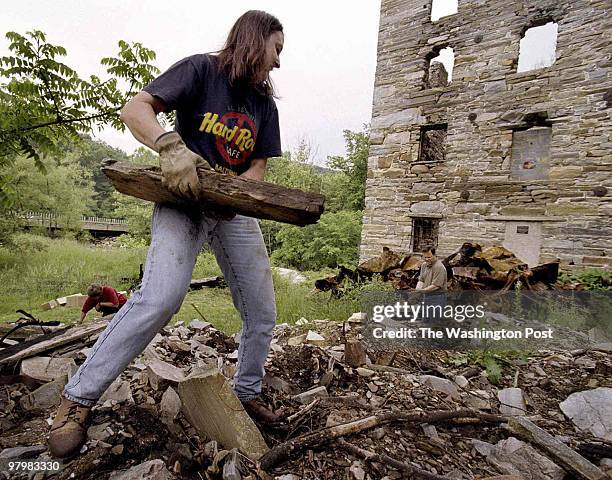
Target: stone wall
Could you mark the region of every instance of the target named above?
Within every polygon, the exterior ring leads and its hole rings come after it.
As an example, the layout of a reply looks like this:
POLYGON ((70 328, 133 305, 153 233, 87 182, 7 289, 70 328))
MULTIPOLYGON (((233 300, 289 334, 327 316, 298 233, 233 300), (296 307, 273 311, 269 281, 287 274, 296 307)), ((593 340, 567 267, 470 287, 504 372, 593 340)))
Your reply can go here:
POLYGON ((612 137, 611 121, 612 107, 612 11, 608 0, 519 0, 512 2, 501 0, 459 1, 458 13, 430 22, 431 0, 382 0, 363 231, 361 249, 361 261, 379 254, 384 245, 404 254, 412 251, 412 221, 420 216, 439 219, 438 253, 445 256, 466 241, 493 244, 522 245, 526 251, 522 256, 531 264, 560 258, 564 264, 612 264, 612 245, 612 137), (520 40, 526 29, 550 21, 558 23, 556 61, 552 66, 516 74, 520 40), (445 72, 430 73, 430 61, 444 47, 454 48, 455 64, 451 82, 446 85, 445 72), (444 136, 444 158, 419 152, 428 129, 435 125, 444 136))

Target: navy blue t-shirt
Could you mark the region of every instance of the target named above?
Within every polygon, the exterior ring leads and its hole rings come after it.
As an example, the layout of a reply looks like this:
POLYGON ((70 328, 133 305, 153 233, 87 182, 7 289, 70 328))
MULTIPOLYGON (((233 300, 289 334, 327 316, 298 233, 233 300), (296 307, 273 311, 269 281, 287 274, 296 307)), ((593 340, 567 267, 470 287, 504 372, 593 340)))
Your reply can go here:
POLYGON ((264 96, 249 88, 232 87, 226 74, 218 70, 217 56, 208 54, 198 54, 180 60, 143 89, 164 102, 168 111, 176 110, 176 130, 185 142, 188 148, 207 160, 216 171, 233 175, 239 175, 248 169, 252 159, 274 157, 282 155, 279 129, 278 112, 273 98, 264 96))

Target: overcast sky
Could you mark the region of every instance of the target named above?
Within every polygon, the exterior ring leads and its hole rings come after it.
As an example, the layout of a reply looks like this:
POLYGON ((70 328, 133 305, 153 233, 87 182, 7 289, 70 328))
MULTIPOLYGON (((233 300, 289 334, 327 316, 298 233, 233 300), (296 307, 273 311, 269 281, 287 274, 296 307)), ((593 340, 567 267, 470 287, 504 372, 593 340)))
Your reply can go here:
MULTIPOLYGON (((0 54, 6 55, 8 44, 3 35, 10 30, 22 33, 33 28, 46 32, 48 41, 66 47, 68 54, 64 61, 82 75, 98 74, 104 78, 104 70, 98 63, 103 56, 116 56, 118 40, 138 41, 157 52, 156 64, 162 71, 181 58, 192 54, 216 50, 221 47, 231 26, 241 14, 250 9, 260 9, 276 15, 284 26, 285 44, 280 60, 281 68, 272 73, 280 98, 277 103, 279 109, 283 150, 292 149, 303 137, 318 150, 317 161, 322 164, 328 155, 344 153, 343 129, 359 130, 370 120, 375 67, 380 0, 357 2, 346 0, 295 2, 255 0, 212 1, 108 0, 65 0, 43 1, 24 0, 4 3, 0 17, 0 54)), ((139 145, 130 134, 108 130, 98 136, 106 142, 130 152, 139 145)))
MULTIPOLYGON (((103 56, 116 56, 118 40, 137 41, 157 52, 156 66, 163 71, 176 61, 188 55, 216 50, 221 47, 230 28, 236 19, 248 9, 260 9, 276 15, 284 26, 285 46, 281 56, 281 68, 273 72, 272 77, 281 98, 276 101, 279 109, 283 150, 291 150, 304 138, 316 152, 315 162, 323 164, 328 155, 344 154, 343 129, 361 130, 363 123, 370 123, 379 20, 380 0, 353 1, 347 0, 312 0, 308 2, 285 2, 278 0, 238 0, 217 2, 188 0, 179 1, 143 0, 21 0, 3 5, 0 21, 0 55, 7 54, 7 43, 3 34, 10 30, 22 33, 34 29, 45 31, 49 42, 64 46, 69 53, 64 62, 75 69, 81 76, 98 75, 105 79, 105 69, 98 63, 103 56)), ((110 129, 100 133, 97 137, 130 153, 140 145, 129 132, 121 133, 110 129)), ((457 0, 436 0, 433 13, 436 17, 456 12, 457 0)), ((453 57, 442 52, 442 61, 449 67, 453 57)))

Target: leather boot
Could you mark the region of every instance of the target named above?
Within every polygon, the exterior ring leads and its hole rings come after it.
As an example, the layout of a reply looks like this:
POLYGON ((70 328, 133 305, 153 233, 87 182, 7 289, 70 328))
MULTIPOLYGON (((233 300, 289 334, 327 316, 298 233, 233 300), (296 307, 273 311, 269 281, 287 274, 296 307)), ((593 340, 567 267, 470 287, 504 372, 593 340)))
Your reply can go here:
POLYGON ((54 457, 61 458, 68 457, 78 452, 87 439, 87 429, 91 408, 62 397, 60 405, 50 430, 48 445, 50 452, 54 457))
POLYGON ((256 399, 245 401, 241 401, 242 404, 245 410, 251 418, 260 422, 270 424, 277 424, 282 421, 282 417, 256 400, 256 399))

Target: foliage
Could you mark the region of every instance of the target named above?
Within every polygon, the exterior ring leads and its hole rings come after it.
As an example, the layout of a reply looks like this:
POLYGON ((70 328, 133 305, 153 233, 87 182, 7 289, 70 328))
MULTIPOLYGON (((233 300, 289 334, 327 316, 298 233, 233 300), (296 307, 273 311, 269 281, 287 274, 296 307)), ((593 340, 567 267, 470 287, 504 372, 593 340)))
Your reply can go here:
POLYGON ((21 308, 45 320, 60 320, 65 321, 78 320, 78 310, 56 309, 44 313, 40 307, 42 303, 54 298, 80 292, 84 293, 90 283, 96 281, 110 284, 119 290, 126 289, 138 275, 140 264, 144 262, 146 249, 123 249, 92 246, 69 239, 55 239, 27 234, 16 234, 15 243, 19 246, 31 244, 37 244, 44 247, 25 256, 19 249, 0 247, 0 281, 4 287, 0 304, 0 320, 16 319, 15 310, 21 308))
POLYGON ((355 265, 358 259, 358 248, 361 230, 361 212, 342 211, 323 214, 317 224, 300 227, 289 225, 283 225, 276 237, 280 245, 272 254, 272 260, 280 264, 301 269, 318 269, 326 267, 336 267, 340 265, 355 265))
MULTIPOLYGON (((121 241, 124 246, 142 245, 148 245, 150 242, 151 220, 153 208, 153 203, 117 192, 113 191, 112 196, 112 200, 115 207, 113 214, 114 217, 124 218, 128 220, 129 234, 123 235, 121 241)), ((143 165, 150 165, 158 163, 157 156, 150 150, 140 146, 129 158, 130 162, 143 165)))
POLYGON ((40 31, 31 31, 24 36, 14 32, 8 32, 6 36, 10 42, 9 49, 14 55, 0 58, 0 75, 11 78, 8 84, 2 85, 3 103, 7 102, 8 106, 23 107, 3 120, 2 154, 11 150, 15 153, 25 150, 35 155, 37 145, 42 148, 55 146, 53 133, 63 133, 74 137, 76 133, 89 131, 91 127, 103 120, 122 131, 123 125, 119 120, 117 111, 131 95, 146 85, 158 70, 147 62, 155 58, 155 54, 138 43, 130 44, 119 40, 120 51, 117 58, 107 57, 100 60, 112 77, 104 82, 94 75, 88 80, 81 79, 75 70, 58 61, 57 57, 65 56, 67 52, 63 47, 47 43, 45 34, 40 31), (129 82, 129 90, 125 93, 118 89, 117 81, 122 78, 129 82))
MULTIPOLYGON (((145 261, 146 248, 132 249, 86 245, 73 240, 49 238, 23 234, 18 234, 15 241, 20 245, 38 243, 44 247, 39 251, 30 255, 24 255, 19 251, 0 247, 0 281, 4 285, 3 300, 0 304, 0 321, 16 320, 15 310, 21 307, 43 321, 58 320, 69 323, 79 318, 79 309, 63 307, 43 312, 40 305, 48 300, 73 293, 84 292, 87 285, 93 281, 108 283, 120 290, 126 289, 138 275, 139 265, 145 261)), ((301 317, 342 321, 361 308, 359 302, 349 297, 336 299, 325 293, 309 295, 312 286, 312 282, 296 285, 274 274, 274 283, 277 302, 277 321, 293 323, 301 317)), ((189 292, 173 322, 183 321, 188 322, 199 316, 192 303, 218 328, 229 334, 239 331, 241 323, 228 289, 203 289, 189 292)), ((220 270, 212 253, 206 252, 199 255, 193 275, 198 278, 220 275, 220 270)), ((308 278, 319 278, 327 272, 305 272, 308 278)))
MULTIPOLYGON (((149 62, 155 58, 155 53, 139 43, 128 43, 120 39, 118 56, 101 58, 101 64, 107 67, 108 79, 103 81, 98 77, 93 75, 86 79, 80 77, 76 71, 58 60, 67 53, 64 47, 48 43, 44 32, 35 30, 22 35, 15 32, 7 32, 10 55, 0 57, 0 78, 9 79, 7 83, 0 83, 0 166, 12 163, 19 155, 24 154, 33 159, 40 170, 45 171, 44 155, 61 152, 67 141, 79 142, 79 134, 89 133, 97 126, 106 124, 120 130, 125 129, 119 118, 119 110, 131 96, 148 84, 159 70, 149 62), (119 83, 128 84, 126 89, 120 88, 119 83)), ((0 192, 0 203, 10 203, 10 190, 2 188, 0 192)), ((0 178, 0 187, 7 187, 6 180, 0 178)))
POLYGON ((93 182, 94 191, 91 208, 89 212, 91 215, 105 217, 116 216, 113 212, 116 206, 116 204, 113 194, 115 190, 111 182, 101 170, 102 161, 109 158, 119 161, 127 161, 128 157, 126 153, 101 141, 93 140, 88 135, 83 135, 80 142, 74 143, 67 147, 67 151, 73 151, 76 156, 76 161, 80 164, 82 168, 91 174, 93 182))
POLYGON ((311 148, 303 142, 299 146, 295 152, 286 154, 279 158, 270 160, 266 180, 289 187, 321 193, 326 197, 325 212, 317 224, 300 228, 263 220, 260 224, 264 238, 274 261, 284 265, 300 268, 317 269, 325 267, 336 267, 341 264, 349 265, 357 262, 360 239, 362 210, 364 205, 365 183, 369 145, 369 134, 366 126, 363 132, 344 131, 347 153, 345 157, 341 156, 329 157, 328 163, 335 171, 323 171, 310 163, 311 148))
POLYGON ((294 153, 288 152, 281 157, 273 158, 268 161, 265 180, 280 185, 290 188, 294 188, 317 193, 321 193, 322 183, 322 179, 316 168, 310 161, 309 147, 304 144, 300 144, 294 153))
POLYGON ((586 290, 608 291, 612 291, 612 272, 609 270, 593 268, 581 271, 562 272, 559 277, 559 282, 563 284, 568 283, 575 283, 577 282, 583 284, 586 290))
POLYGON ((57 218, 57 222, 62 224, 63 231, 78 230, 80 226, 81 215, 87 213, 93 193, 92 183, 89 174, 75 162, 73 156, 69 155, 61 159, 56 159, 48 157, 39 160, 47 174, 36 168, 34 159, 19 156, 10 164, 0 167, 0 177, 4 178, 11 186, 11 201, 9 205, 0 204, 0 212, 7 223, 12 221, 12 225, 4 225, 3 243, 10 242, 11 235, 24 221, 14 212, 27 212, 48 213, 57 218))
POLYGON ((329 185, 330 201, 334 209, 342 206, 346 209, 357 211, 362 211, 364 207, 365 193, 365 188, 367 173, 367 162, 369 151, 369 127, 365 124, 363 132, 353 132, 349 130, 344 130, 344 135, 347 153, 346 156, 332 156, 328 157, 328 166, 345 174, 329 185))

